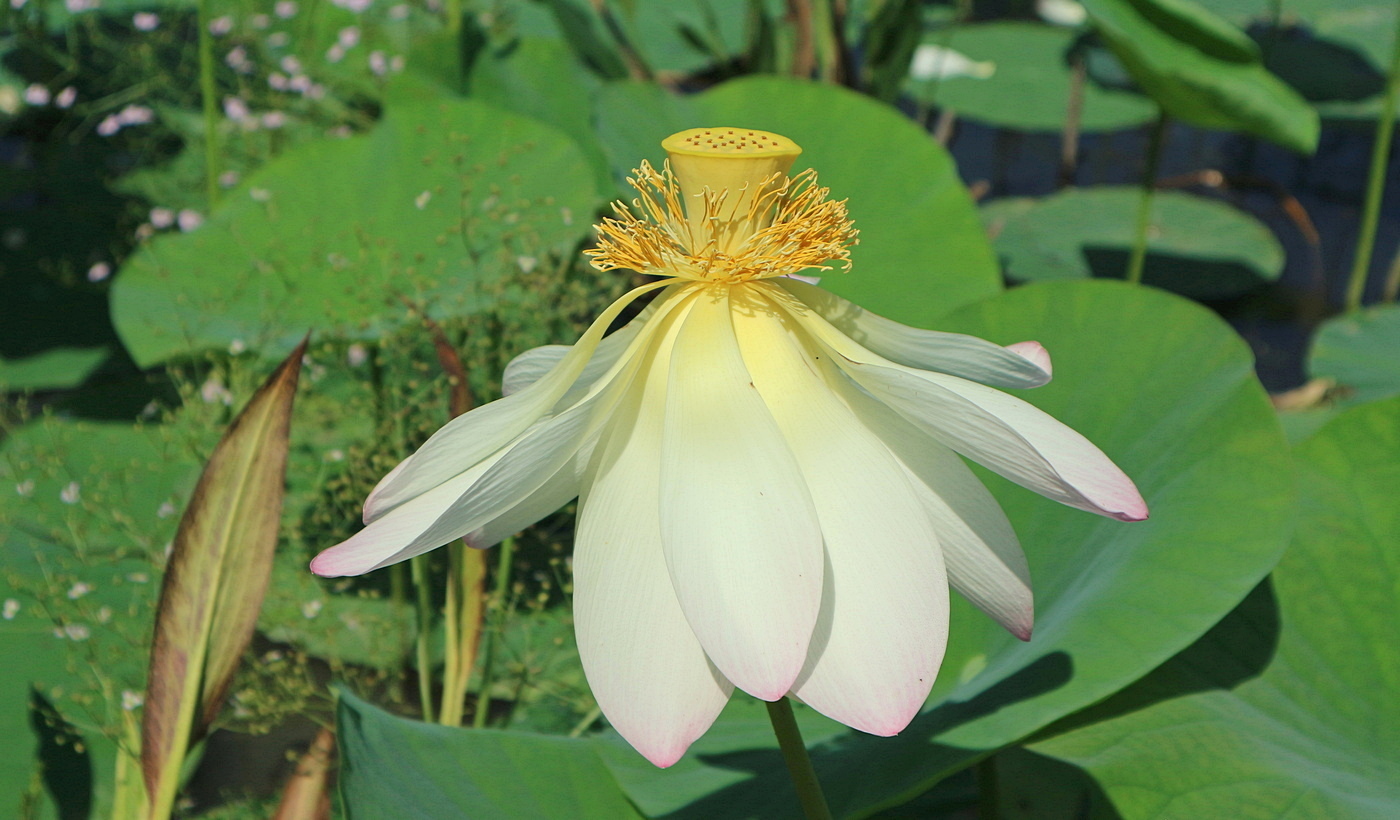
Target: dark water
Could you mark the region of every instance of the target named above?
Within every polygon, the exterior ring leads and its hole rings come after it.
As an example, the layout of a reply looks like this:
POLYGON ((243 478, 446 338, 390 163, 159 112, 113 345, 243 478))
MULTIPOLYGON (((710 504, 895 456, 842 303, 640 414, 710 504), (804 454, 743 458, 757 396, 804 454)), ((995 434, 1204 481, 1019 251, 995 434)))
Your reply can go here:
MULTIPOLYGON (((1219 171, 1228 185, 1217 187, 1196 186, 1183 189, 1230 203, 1265 223, 1284 247, 1286 263, 1280 279, 1241 298, 1212 306, 1248 341, 1256 356, 1259 376, 1266 388, 1277 393, 1305 382, 1304 358, 1317 321, 1340 311, 1353 258, 1373 141, 1373 123, 1325 123, 1316 154, 1309 158, 1252 138, 1172 124, 1164 144, 1159 181, 1207 170, 1219 171), (1316 228, 1316 246, 1282 206, 1281 191, 1294 196, 1316 228)), ((966 184, 989 186, 982 201, 1005 196, 1043 196, 1056 191, 1061 147, 1060 134, 1025 134, 960 120, 949 146, 966 184)), ((1140 183, 1149 127, 1134 130, 1082 136, 1075 186, 1140 183)), ((1395 205, 1400 170, 1389 166, 1384 204, 1366 294, 1367 301, 1379 300, 1385 274, 1400 242, 1400 209, 1395 205)))

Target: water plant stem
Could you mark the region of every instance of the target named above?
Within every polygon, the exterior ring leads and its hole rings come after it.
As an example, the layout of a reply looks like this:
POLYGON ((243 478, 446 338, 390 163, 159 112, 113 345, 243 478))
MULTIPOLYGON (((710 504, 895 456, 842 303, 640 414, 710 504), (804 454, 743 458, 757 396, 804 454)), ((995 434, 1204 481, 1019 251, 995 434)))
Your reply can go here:
POLYGON ((1127 282, 1141 283, 1144 271, 1148 234, 1151 221, 1152 203, 1165 135, 1169 122, 1169 117, 1165 110, 1159 110, 1159 115, 1150 135, 1141 187, 1142 191, 1137 218, 1134 241, 1126 275, 1127 282))
POLYGON ((426 555, 419 555, 410 559, 411 574, 415 591, 417 628, 415 637, 417 674, 420 704, 424 721, 431 722, 434 714, 431 683, 432 679, 431 658, 429 646, 429 638, 432 610, 428 568, 426 555))
POLYGON ((1359 234, 1345 297, 1345 307, 1350 312, 1361 307, 1373 252, 1396 115, 1397 100, 1400 96, 1400 4, 1397 5, 1395 38, 1392 45, 1392 57, 1387 78, 1385 95, 1374 141, 1359 234))
POLYGON ((491 629, 483 636, 482 665, 480 688, 473 718, 473 728, 483 728, 489 713, 496 641, 503 626, 503 614, 510 587, 510 572, 514 546, 514 537, 503 540, 499 548, 499 555, 492 598, 492 603, 494 612, 491 629))
POLYGON ((197 9, 199 70, 203 115, 205 155, 205 184, 208 211, 212 212, 219 193, 218 181, 221 151, 218 128, 219 124, 218 107, 212 35, 210 31, 209 0, 198 0, 197 9))
POLYGON ((784 697, 775 702, 766 702, 768 714, 805 817, 809 820, 831 820, 832 816, 799 730, 789 699, 784 697))
POLYGON ((461 726, 470 674, 476 660, 481 639, 484 608, 484 579, 486 571, 485 555, 483 551, 469 548, 460 540, 448 545, 449 571, 444 617, 445 621, 445 651, 443 692, 439 721, 442 725, 461 726))

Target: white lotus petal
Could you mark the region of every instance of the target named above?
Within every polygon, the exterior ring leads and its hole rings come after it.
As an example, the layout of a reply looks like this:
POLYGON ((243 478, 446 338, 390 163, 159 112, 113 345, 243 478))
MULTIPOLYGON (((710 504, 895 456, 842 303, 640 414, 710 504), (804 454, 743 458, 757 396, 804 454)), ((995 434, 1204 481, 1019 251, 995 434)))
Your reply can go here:
POLYGON ((469 546, 479 549, 489 548, 512 536, 558 510, 579 494, 580 488, 578 464, 587 463, 596 442, 596 436, 594 441, 586 442, 572 460, 566 462, 535 491, 495 518, 466 534, 463 538, 469 546))
POLYGON ((874 314, 825 290, 799 282, 774 280, 834 327, 857 343, 891 362, 922 370, 932 370, 998 387, 1011 388, 1030 388, 1049 382, 1048 353, 1044 357, 1044 366, 1035 358, 1011 347, 1002 347, 974 336, 912 328, 874 314))
POLYGON ((350 538, 319 553, 312 561, 311 568, 314 573, 327 577, 360 575, 387 564, 437 521, 499 457, 498 453, 438 486, 397 507, 370 523, 350 538))
POLYGON ((706 731, 725 704, 733 688, 710 663, 688 623, 673 590, 661 542, 659 491, 661 435, 672 336, 656 347, 644 393, 636 384, 611 424, 592 468, 596 473, 581 502, 573 562, 575 626, 580 658, 591 689, 607 721, 651 762, 663 768, 675 763, 694 740, 706 731))
POLYGON ((950 586, 1020 639, 1029 640, 1034 620, 1033 596, 1028 566, 1016 534, 997 501, 957 455, 854 386, 834 378, 829 379, 860 419, 907 468, 939 538, 950 586))
MULTIPOLYGON (((655 306, 650 304, 632 321, 602 339, 597 346, 569 393, 577 393, 581 396, 582 392, 605 373, 626 350, 641 328, 654 313, 655 306)), ((509 396, 533 384, 555 367, 574 347, 569 345, 546 345, 525 351, 511 360, 505 369, 502 382, 503 395, 509 396)), ((557 403, 566 406, 573 403, 568 393, 557 403)), ((664 300, 668 295, 663 293, 656 301, 664 300)))
POLYGON ((576 458, 586 442, 596 437, 627 392, 640 369, 647 350, 668 325, 668 316, 680 300, 666 302, 640 331, 608 372, 594 382, 582 399, 558 415, 540 421, 505 448, 498 460, 434 523, 405 547, 405 552, 412 554, 469 534, 525 503, 558 471, 576 458))
POLYGON ((992 388, 952 376, 913 369, 888 362, 852 341, 814 313, 786 306, 794 317, 837 357, 835 362, 861 386, 933 438, 1009 479, 1047 497, 1070 506, 1125 521, 1145 520, 1148 510, 1132 481, 1105 454, 1080 434, 1031 405, 992 388))
POLYGON ((365 521, 372 521, 404 502, 448 480, 461 471, 463 464, 473 464, 508 444, 553 407, 575 382, 607 329, 624 308, 639 296, 669 284, 664 280, 636 288, 617 300, 602 313, 554 369, 527 389, 477 408, 453 420, 428 439, 418 450, 378 483, 365 502, 365 521))
POLYGON ((734 325, 749 373, 797 459, 819 516, 827 560, 822 605, 805 665, 792 690, 804 703, 851 727, 886 737, 904 729, 926 700, 942 661, 948 633, 948 587, 937 535, 903 467, 816 373, 818 365, 799 350, 799 342, 775 317, 773 304, 736 305, 734 325))
POLYGON ((666 558, 678 599, 705 651, 728 680, 756 697, 773 701, 786 693, 803 667, 821 599, 823 566, 821 533, 817 517, 794 457, 745 370, 730 318, 729 286, 700 288, 674 347, 663 437, 660 482, 661 521, 666 558))

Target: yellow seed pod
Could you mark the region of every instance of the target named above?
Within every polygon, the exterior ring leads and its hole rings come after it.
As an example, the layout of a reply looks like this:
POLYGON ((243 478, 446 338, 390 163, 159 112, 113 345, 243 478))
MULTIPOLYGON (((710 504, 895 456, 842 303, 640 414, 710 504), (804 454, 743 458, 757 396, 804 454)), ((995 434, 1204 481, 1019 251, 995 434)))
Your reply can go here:
MULTIPOLYGON (((749 216, 754 203, 764 193, 781 187, 789 170, 802 149, 789 138, 761 130, 732 127, 693 128, 674 134, 662 142, 682 193, 688 220, 696 229, 702 221, 719 219, 724 223, 749 216)), ((759 213, 753 228, 765 227, 766 215, 759 213)))

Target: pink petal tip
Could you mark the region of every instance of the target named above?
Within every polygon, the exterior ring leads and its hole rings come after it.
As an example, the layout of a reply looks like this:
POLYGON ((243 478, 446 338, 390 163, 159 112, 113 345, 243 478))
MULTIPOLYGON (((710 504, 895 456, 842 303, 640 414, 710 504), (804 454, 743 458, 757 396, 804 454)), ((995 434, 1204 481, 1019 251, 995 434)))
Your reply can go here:
POLYGON ((1049 376, 1053 376, 1053 370, 1049 352, 1038 341, 1023 341, 1006 346, 1007 349, 1021 356, 1043 371, 1049 376))

